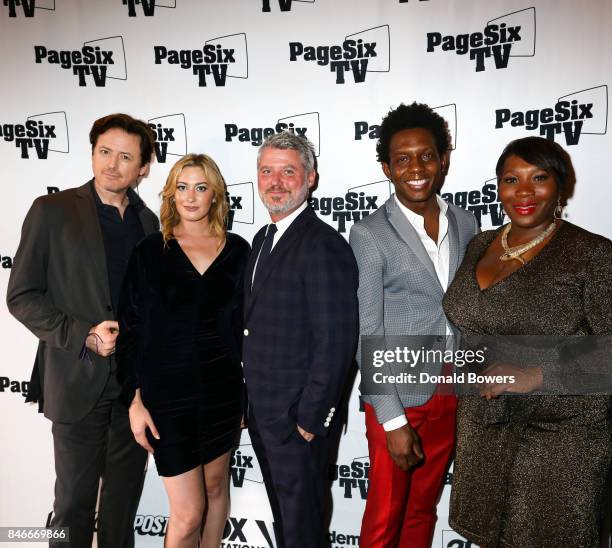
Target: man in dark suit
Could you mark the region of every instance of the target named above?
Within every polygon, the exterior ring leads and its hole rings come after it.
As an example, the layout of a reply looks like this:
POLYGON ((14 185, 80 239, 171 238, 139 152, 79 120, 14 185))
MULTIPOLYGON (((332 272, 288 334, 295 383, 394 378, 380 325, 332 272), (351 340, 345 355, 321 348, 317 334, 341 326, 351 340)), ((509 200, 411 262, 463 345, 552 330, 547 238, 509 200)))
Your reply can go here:
POLYGON ((102 548, 130 547, 134 545, 133 523, 143 485, 147 453, 135 442, 130 429, 127 408, 117 400, 121 390, 117 379, 114 352, 118 328, 115 316, 121 284, 131 251, 139 240, 159 227, 158 220, 132 189, 148 171, 155 137, 147 124, 124 114, 115 114, 96 120, 91 130, 93 179, 82 186, 35 199, 26 217, 7 292, 7 302, 10 312, 39 338, 29 400, 38 402, 46 417, 52 421, 56 476, 53 527, 69 527, 70 547, 91 547, 99 482, 103 479, 98 514, 98 546, 102 548))
POLYGON ((284 132, 270 137, 261 146, 258 156, 258 187, 260 196, 273 221, 256 234, 247 271, 243 352, 244 370, 250 402, 249 427, 252 442, 261 468, 275 521, 278 545, 285 548, 315 548, 326 545, 323 506, 328 464, 328 434, 356 347, 358 329, 357 266, 349 245, 336 231, 318 218, 306 202, 316 177, 312 144, 305 138, 284 132))

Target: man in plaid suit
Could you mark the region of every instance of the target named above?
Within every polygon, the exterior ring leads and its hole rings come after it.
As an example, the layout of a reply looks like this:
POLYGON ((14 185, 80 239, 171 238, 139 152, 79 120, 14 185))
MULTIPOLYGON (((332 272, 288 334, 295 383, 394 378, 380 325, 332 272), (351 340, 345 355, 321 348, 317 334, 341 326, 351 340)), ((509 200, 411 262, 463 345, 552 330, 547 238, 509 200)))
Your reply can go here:
POLYGON ((243 363, 249 398, 249 432, 262 472, 274 518, 278 546, 286 548, 316 548, 325 545, 324 506, 329 450, 328 435, 349 368, 354 358, 358 336, 357 266, 349 245, 336 231, 318 218, 306 201, 316 179, 313 148, 308 139, 286 132, 270 136, 261 146, 258 156, 258 188, 260 196, 270 215, 272 223, 262 228, 255 237, 246 276, 243 363))

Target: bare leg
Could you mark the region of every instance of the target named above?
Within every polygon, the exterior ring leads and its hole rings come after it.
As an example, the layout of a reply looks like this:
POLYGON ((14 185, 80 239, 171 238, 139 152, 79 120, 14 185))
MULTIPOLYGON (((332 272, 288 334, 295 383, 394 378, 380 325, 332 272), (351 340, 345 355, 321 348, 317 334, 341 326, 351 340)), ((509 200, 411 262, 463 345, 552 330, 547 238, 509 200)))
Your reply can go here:
POLYGON ((205 521, 201 541, 201 548, 219 548, 227 518, 229 514, 229 465, 231 452, 229 451, 204 466, 204 475, 207 503, 207 507, 205 521))
POLYGON ((164 544, 164 548, 196 548, 198 542, 205 505, 205 497, 204 484, 201 466, 179 475, 171 477, 162 477, 163 482, 169 499, 170 512, 168 525, 164 544))

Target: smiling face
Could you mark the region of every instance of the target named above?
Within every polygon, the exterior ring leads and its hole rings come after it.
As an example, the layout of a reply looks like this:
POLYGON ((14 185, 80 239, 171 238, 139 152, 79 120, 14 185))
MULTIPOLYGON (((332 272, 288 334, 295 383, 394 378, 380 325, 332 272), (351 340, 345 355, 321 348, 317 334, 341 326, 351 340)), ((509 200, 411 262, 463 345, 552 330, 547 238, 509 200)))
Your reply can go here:
POLYGON ((498 186, 498 194, 503 206, 513 225, 526 229, 543 230, 551 223, 558 199, 559 193, 553 174, 548 171, 526 162, 518 156, 512 155, 506 159, 500 174, 498 186))
POLYGON ((135 185, 139 177, 144 176, 148 168, 148 164, 141 166, 140 136, 128 133, 118 128, 113 128, 99 135, 93 150, 92 159, 92 167, 97 190, 102 194, 107 193, 120 194, 125 192, 130 187, 135 185))
POLYGON ((426 202, 434 201, 441 182, 443 169, 447 160, 446 156, 440 157, 434 137, 429 130, 422 128, 413 128, 399 131, 393 135, 390 141, 389 152, 389 163, 383 162, 382 166, 385 174, 394 185, 396 195, 402 204, 411 209, 420 210, 426 202))
POLYGON ((214 196, 214 193, 207 183, 204 171, 199 167, 184 167, 176 182, 176 189, 174 195, 176 209, 182 222, 208 222, 208 217, 214 196))
POLYGON ((300 154, 297 150, 273 148, 269 147, 262 150, 258 165, 258 189, 260 197, 270 214, 272 221, 276 222, 287 216, 298 208, 308 198, 309 189, 314 185, 316 174, 314 170, 308 173, 304 169, 300 154))

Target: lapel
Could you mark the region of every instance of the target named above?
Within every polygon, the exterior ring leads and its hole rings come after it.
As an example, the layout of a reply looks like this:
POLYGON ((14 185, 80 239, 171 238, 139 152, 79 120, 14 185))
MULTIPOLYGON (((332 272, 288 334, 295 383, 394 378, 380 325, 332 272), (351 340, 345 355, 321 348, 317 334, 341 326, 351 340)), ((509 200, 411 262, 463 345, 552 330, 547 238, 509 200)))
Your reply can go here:
POLYGON ((256 261, 265 238, 266 225, 255 235, 251 252, 249 258, 245 275, 245 294, 247 298, 247 305, 251 297, 253 273, 256 261))
POLYGON ((435 268, 415 229, 396 203, 394 195, 392 195, 385 204, 388 220, 399 236, 406 244, 422 264, 430 275, 435 284, 441 291, 443 290, 436 273, 435 268))
POLYGON ((456 217, 450 206, 449 206, 447 210, 449 247, 449 274, 448 285, 449 287, 459 266, 459 231, 456 217))
POLYGON ((97 279, 104 291, 104 297, 106 304, 111 302, 105 251, 102 233, 98 219, 96 205, 93 197, 91 193, 90 181, 77 189, 76 194, 78 198, 75 203, 79 225, 79 229, 82 235, 85 247, 91 259, 91 267, 94 272, 97 279))
MULTIPOLYGON (((258 274, 257 282, 250 290, 247 302, 246 318, 248 318, 257 296, 273 271, 274 271, 281 258, 290 250, 294 243, 304 233, 304 228, 316 218, 316 214, 309 206, 304 211, 297 216, 271 251, 269 259, 264 265, 264 269, 258 274)), ((261 247, 263 244, 263 237, 258 246, 253 248, 254 257, 252 262, 254 263, 261 247)), ((249 277, 247 280, 250 288, 250 280, 252 279, 253 265, 249 267, 249 277)))

